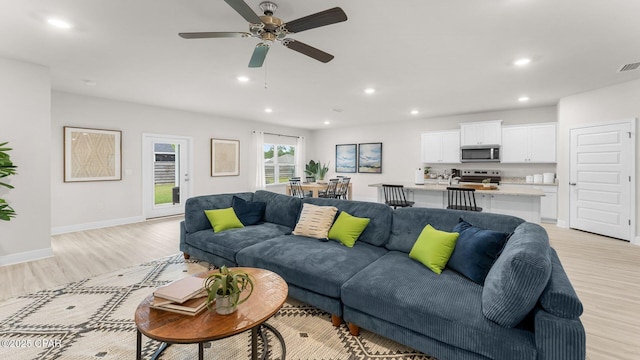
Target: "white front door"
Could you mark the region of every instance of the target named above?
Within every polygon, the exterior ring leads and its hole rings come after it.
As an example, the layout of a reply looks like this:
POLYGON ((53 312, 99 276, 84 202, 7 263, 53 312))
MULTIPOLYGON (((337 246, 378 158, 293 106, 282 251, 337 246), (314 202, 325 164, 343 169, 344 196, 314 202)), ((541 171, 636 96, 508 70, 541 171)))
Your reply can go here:
POLYGON ((145 218, 150 218, 180 214, 184 213, 184 202, 191 195, 190 166, 190 138, 144 134, 143 139, 143 202, 145 218))
POLYGON ((620 239, 632 240, 635 218, 635 191, 634 187, 635 163, 634 150, 635 138, 635 120, 611 124, 570 129, 570 227, 620 239))

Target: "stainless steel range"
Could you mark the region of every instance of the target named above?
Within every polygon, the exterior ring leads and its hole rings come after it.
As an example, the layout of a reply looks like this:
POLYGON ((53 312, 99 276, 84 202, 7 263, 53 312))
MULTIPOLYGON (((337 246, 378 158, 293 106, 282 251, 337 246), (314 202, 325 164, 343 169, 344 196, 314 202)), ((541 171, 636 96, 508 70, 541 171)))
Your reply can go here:
POLYGON ((463 170, 459 181, 464 182, 481 183, 485 179, 490 179, 492 184, 499 184, 501 180, 501 172, 498 170, 463 170))

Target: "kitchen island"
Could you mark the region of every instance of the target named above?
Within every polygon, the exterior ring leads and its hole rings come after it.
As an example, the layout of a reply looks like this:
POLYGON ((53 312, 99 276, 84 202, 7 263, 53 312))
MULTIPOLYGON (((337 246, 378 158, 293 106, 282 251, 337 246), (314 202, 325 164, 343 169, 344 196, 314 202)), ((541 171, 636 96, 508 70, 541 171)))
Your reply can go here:
MULTIPOLYGON (((544 192, 540 189, 534 188, 518 188, 506 186, 498 186, 498 188, 493 190, 476 190, 475 195, 477 205, 482 208, 484 212, 503 214, 515 216, 519 217, 529 222, 540 223, 541 217, 540 213, 541 209, 541 197, 545 196, 544 192)), ((445 181, 439 182, 427 183, 423 185, 417 185, 413 183, 401 182, 388 182, 388 184, 403 185, 407 196, 407 200, 414 201, 416 207, 447 208, 447 192, 446 188, 449 186, 445 181)), ((382 183, 369 184, 369 187, 378 187, 377 196, 377 202, 384 203, 384 194, 382 188, 382 183)), ((465 183, 453 185, 464 187, 465 183)), ((479 184, 467 184, 476 186, 479 184)))

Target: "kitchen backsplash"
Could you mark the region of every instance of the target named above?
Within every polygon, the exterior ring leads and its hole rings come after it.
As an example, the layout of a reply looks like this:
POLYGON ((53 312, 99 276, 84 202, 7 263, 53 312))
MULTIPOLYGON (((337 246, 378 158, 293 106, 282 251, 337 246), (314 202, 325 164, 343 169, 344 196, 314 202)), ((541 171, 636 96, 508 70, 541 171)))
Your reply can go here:
POLYGON ((490 163, 466 163, 462 164, 449 164, 445 166, 440 164, 433 166, 429 164, 422 164, 423 168, 427 166, 431 166, 431 171, 434 171, 441 175, 445 170, 449 171, 453 168, 462 170, 469 169, 492 170, 501 170, 501 177, 512 177, 523 178, 529 175, 547 173, 556 173, 556 164, 512 164, 490 163))

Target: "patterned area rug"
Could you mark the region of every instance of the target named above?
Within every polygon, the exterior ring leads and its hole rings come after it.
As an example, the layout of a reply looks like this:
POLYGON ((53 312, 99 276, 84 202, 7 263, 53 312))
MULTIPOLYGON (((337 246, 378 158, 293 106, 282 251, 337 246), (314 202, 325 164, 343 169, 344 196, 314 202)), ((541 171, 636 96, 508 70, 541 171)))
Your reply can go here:
MULTIPOLYGON (((204 262, 185 260, 179 254, 115 272, 64 285, 56 288, 10 299, 0 303, 0 359, 135 359, 136 333, 133 317, 137 305, 157 287, 184 276, 210 269, 210 265, 204 262)), ((286 359, 382 359, 387 360, 416 359, 435 360, 416 351, 364 330, 358 338, 350 335, 345 325, 336 328, 331 325, 330 315, 310 306, 289 298, 282 309, 268 322, 283 335, 286 346, 286 359)), ((248 359, 250 355, 250 331, 229 338, 205 344, 204 359, 248 359)), ((197 358, 197 345, 170 345, 159 359, 185 359, 197 358)), ((276 336, 266 331, 269 359, 282 359, 282 350, 276 336)), ((153 355, 160 343, 143 336, 143 358, 148 359, 153 355)), ((259 347, 261 354, 264 349, 264 344, 260 340, 259 347)))

